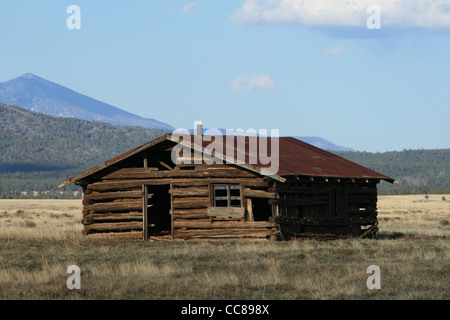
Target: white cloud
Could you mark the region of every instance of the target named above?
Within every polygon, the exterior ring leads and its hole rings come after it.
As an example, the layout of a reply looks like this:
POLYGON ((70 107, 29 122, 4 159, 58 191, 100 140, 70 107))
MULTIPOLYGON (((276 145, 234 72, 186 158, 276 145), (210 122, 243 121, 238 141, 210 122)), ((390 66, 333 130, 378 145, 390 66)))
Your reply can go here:
POLYGON ((343 46, 338 46, 331 48, 327 50, 323 53, 324 56, 335 55, 339 55, 343 53, 345 49, 343 46))
POLYGON ((450 0, 320 0, 269 0, 265 1, 255 0, 246 0, 244 4, 235 12, 231 15, 230 20, 238 24, 277 23, 297 23, 305 26, 316 27, 338 26, 366 28, 366 21, 370 15, 366 11, 370 5, 375 5, 380 8, 382 28, 389 26, 403 28, 415 27, 422 28, 450 28, 450 0))
POLYGON ((239 76, 231 82, 231 88, 235 90, 255 90, 260 89, 269 90, 274 89, 275 85, 275 81, 268 76, 270 75, 243 75, 239 76))
POLYGON ((192 15, 198 8, 198 3, 194 1, 195 2, 191 2, 185 5, 183 9, 183 12, 188 15, 192 15))

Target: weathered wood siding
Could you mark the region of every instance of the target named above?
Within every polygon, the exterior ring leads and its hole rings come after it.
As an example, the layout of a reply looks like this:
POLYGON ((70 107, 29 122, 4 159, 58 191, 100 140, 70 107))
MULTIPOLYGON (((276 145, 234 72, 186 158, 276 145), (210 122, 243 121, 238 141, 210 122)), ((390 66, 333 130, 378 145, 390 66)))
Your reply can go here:
MULTIPOLYGON (((277 234, 274 222, 264 221, 248 221, 241 219, 208 216, 208 209, 211 205, 210 193, 211 184, 239 184, 241 188, 241 196, 242 208, 246 206, 246 196, 267 196, 265 192, 254 188, 269 188, 269 183, 262 177, 253 173, 227 165, 213 164, 215 165, 195 165, 193 170, 183 170, 179 166, 172 169, 164 168, 140 168, 132 167, 110 168, 87 181, 82 181, 84 194, 83 203, 84 207, 83 214, 84 234, 91 237, 105 236, 114 237, 143 238, 143 220, 144 196, 143 185, 171 185, 171 206, 172 226, 171 235, 174 240, 180 239, 249 238, 266 239, 277 234)), ((137 162, 129 161, 130 165, 135 166, 137 162)))
POLYGON ((377 205, 377 184, 380 180, 370 180, 367 182, 363 182, 355 183, 347 182, 346 185, 347 209, 347 213, 350 220, 351 231, 353 235, 357 236, 366 231, 365 227, 369 228, 378 224, 377 214, 378 216, 377 205))
POLYGON ((356 182, 351 179, 341 179, 337 181, 330 181, 323 179, 314 179, 319 181, 314 182, 296 181, 288 181, 283 184, 278 184, 276 190, 280 197, 272 202, 278 205, 278 213, 277 222, 280 226, 282 237, 288 239, 293 237, 340 236, 359 236, 365 231, 362 227, 375 225, 377 221, 377 181, 364 181, 356 182))
POLYGON ((358 236, 377 223, 377 184, 380 180, 329 179, 322 178, 288 177, 285 183, 276 182, 250 171, 232 165, 220 164, 197 164, 176 166, 171 163, 169 154, 166 149, 151 154, 139 154, 99 172, 80 182, 83 189, 83 216, 84 234, 89 237, 106 237, 142 238, 149 232, 144 227, 144 217, 146 209, 146 190, 144 186, 170 185, 170 216, 171 222, 170 239, 179 240, 236 238, 273 239, 280 235, 285 239, 322 235, 327 236, 358 236), (225 208, 213 207, 212 197, 214 184, 231 184, 240 186, 241 208, 225 208), (269 216, 265 213, 263 220, 254 210, 260 210, 261 203, 268 203, 269 216))

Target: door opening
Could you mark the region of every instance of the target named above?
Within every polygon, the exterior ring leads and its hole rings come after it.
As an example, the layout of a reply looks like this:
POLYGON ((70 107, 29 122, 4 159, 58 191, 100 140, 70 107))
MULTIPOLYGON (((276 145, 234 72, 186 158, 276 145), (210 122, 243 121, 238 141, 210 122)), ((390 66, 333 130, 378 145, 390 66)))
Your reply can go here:
POLYGON ((346 217, 346 202, 344 185, 340 184, 332 184, 330 190, 330 216, 333 217, 346 217))
POLYGON ((144 228, 144 239, 147 239, 151 236, 164 236, 171 235, 172 224, 171 209, 171 190, 170 185, 146 185, 144 188, 144 228))
POLYGON ((252 198, 253 215, 254 221, 268 221, 269 219, 272 215, 272 208, 270 204, 269 206, 268 199, 260 198, 252 198))

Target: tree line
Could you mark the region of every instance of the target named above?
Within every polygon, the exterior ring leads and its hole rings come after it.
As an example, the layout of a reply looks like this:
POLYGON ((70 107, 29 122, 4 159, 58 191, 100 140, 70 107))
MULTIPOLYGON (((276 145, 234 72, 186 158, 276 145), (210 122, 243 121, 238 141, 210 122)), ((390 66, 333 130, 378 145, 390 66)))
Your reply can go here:
MULTIPOLYGON (((160 129, 150 129, 139 127, 119 126, 98 122, 93 122, 72 118, 55 117, 0 103, 0 198, 81 198, 80 188, 72 184, 59 191, 56 187, 65 180, 98 164, 163 135, 167 131, 160 129)), ((429 193, 446 194, 450 193, 450 149, 434 149, 432 150, 408 150, 378 153, 346 151, 333 152, 338 155, 395 179, 399 184, 380 183, 379 194, 420 194, 429 193)))
POLYGON ((450 149, 426 149, 410 150, 371 153, 369 152, 353 152, 347 151, 334 153, 352 161, 395 179, 399 184, 380 183, 378 188, 380 194, 446 194, 450 193, 450 149))
POLYGON ((59 191, 56 187, 67 179, 96 165, 165 134, 166 130, 129 126, 118 126, 100 122, 94 122, 71 118, 56 117, 26 110, 15 106, 10 106, 0 103, 0 198, 33 198, 36 193, 39 197, 80 198, 75 192, 81 189, 77 186, 71 185, 59 191))

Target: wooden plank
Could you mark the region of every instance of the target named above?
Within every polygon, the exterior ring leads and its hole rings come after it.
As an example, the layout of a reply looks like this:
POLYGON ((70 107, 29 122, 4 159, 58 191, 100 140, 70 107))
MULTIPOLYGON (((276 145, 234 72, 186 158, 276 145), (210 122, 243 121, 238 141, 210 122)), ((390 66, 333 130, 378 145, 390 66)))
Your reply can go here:
POLYGON ((221 184, 240 184, 245 187, 267 187, 268 183, 262 179, 248 178, 240 178, 232 179, 226 178, 204 179, 193 178, 191 179, 162 179, 157 178, 153 179, 146 179, 124 180, 111 181, 109 180, 92 183, 86 186, 87 188, 93 191, 106 191, 113 190, 115 191, 139 188, 144 184, 151 185, 155 185, 172 184, 174 186, 207 186, 212 183, 221 184))
POLYGON ((115 231, 136 230, 142 230, 142 222, 136 222, 132 221, 134 222, 127 222, 105 223, 97 223, 89 225, 84 225, 84 229, 88 234, 92 232, 93 231, 115 231))
POLYGON ((242 170, 217 170, 219 169, 211 170, 202 169, 190 170, 175 170, 163 171, 151 170, 144 168, 124 168, 103 176, 103 180, 122 179, 141 179, 164 178, 209 178, 207 177, 216 178, 231 178, 235 177, 248 178, 252 178, 256 176, 254 173, 250 173, 242 170))
POLYGON ((108 214, 88 214, 83 217, 82 222, 84 224, 92 224, 97 222, 118 221, 142 221, 143 215, 142 213, 110 213, 108 214))
POLYGON ((206 211, 202 213, 195 213, 177 214, 172 214, 174 221, 180 219, 201 219, 207 217, 206 211))
MULTIPOLYGON (((216 164, 212 163, 214 164, 203 164, 197 165, 200 170, 222 170, 237 171, 241 171, 244 169, 234 166, 236 165, 230 164, 216 164)), ((254 173, 251 174, 255 175, 254 173)))
POLYGON ((266 237, 251 237, 231 236, 222 236, 218 237, 214 237, 186 238, 174 238, 174 241, 183 242, 187 241, 192 242, 198 242, 196 243, 206 242, 210 243, 214 242, 223 243, 236 240, 242 241, 247 243, 262 242, 266 242, 273 241, 273 239, 277 237, 276 236, 266 237))
POLYGON ((164 162, 158 159, 154 156, 152 155, 148 155, 148 158, 157 163, 163 166, 171 171, 171 170, 175 170, 173 168, 164 162))
POLYGON ((376 236, 378 232, 379 229, 376 223, 375 225, 373 225, 363 232, 358 239, 359 240, 360 240, 368 236, 376 236))
POLYGON ((146 167, 148 168, 142 167, 136 167, 138 168, 132 167, 122 167, 124 168, 114 169, 116 170, 111 170, 104 175, 103 177, 106 176, 111 175, 132 174, 140 174, 144 172, 156 172, 160 170, 156 167, 146 167))
POLYGON ((139 201, 129 202, 120 202, 114 203, 110 202, 106 203, 97 203, 85 206, 85 209, 89 211, 97 211, 95 212, 102 211, 125 211, 138 210, 142 210, 142 202, 140 199, 139 201))
POLYGON ((94 201, 109 200, 125 198, 140 198, 144 195, 143 194, 141 190, 132 190, 134 191, 129 191, 109 192, 103 193, 97 192, 93 192, 88 195, 84 195, 83 199, 94 201))
POLYGON ((176 238, 190 238, 213 237, 268 237, 273 236, 279 233, 275 228, 273 229, 257 229, 259 230, 251 229, 196 229, 184 230, 176 229, 174 236, 176 238))
POLYGON ((89 189, 95 191, 123 190, 141 188, 143 184, 155 185, 170 184, 170 179, 145 179, 143 180, 131 180, 109 181, 101 181, 90 184, 86 187, 89 189))
POLYGON ((193 186, 191 187, 198 186, 209 186, 209 184, 240 184, 245 187, 267 187, 269 183, 260 178, 247 178, 249 179, 241 178, 236 178, 232 179, 226 178, 210 178, 206 179, 174 179, 172 182, 174 186, 193 186))
POLYGON ((172 197, 176 198, 187 197, 197 196, 198 197, 208 197, 209 195, 209 188, 205 186, 206 187, 186 187, 182 188, 178 187, 173 188, 172 193, 172 197))
POLYGON ((371 217, 356 219, 340 218, 320 218, 306 217, 298 218, 292 217, 280 216, 276 218, 276 222, 280 224, 281 226, 286 225, 313 225, 332 226, 353 225, 351 224, 359 225, 363 225, 372 223, 377 220, 371 217))
POLYGON ((261 229, 270 228, 275 228, 275 224, 273 222, 261 221, 254 222, 232 221, 234 222, 226 221, 216 221, 212 222, 207 220, 208 221, 200 221, 196 220, 188 221, 176 220, 174 227, 177 229, 252 229, 263 228, 261 229))
POLYGON ((187 219, 199 219, 208 217, 207 214, 207 208, 201 208, 197 209, 193 208, 195 209, 173 209, 172 212, 173 219, 180 219, 178 218, 187 219))
POLYGON ((215 217, 244 218, 245 214, 245 208, 241 207, 208 207, 207 211, 207 215, 210 217, 215 217))
POLYGON ((187 208, 204 208, 208 207, 210 202, 208 197, 192 197, 188 198, 174 198, 172 202, 172 208, 174 209, 187 208))
POLYGON ((257 198, 276 199, 277 197, 277 193, 270 192, 262 190, 256 190, 248 188, 244 188, 243 192, 243 196, 245 197, 252 198, 257 198))
POLYGON ((130 239, 141 239, 142 237, 142 232, 140 231, 132 231, 128 232, 121 232, 101 233, 94 233, 85 235, 85 238, 90 239, 109 239, 113 238, 130 239))

